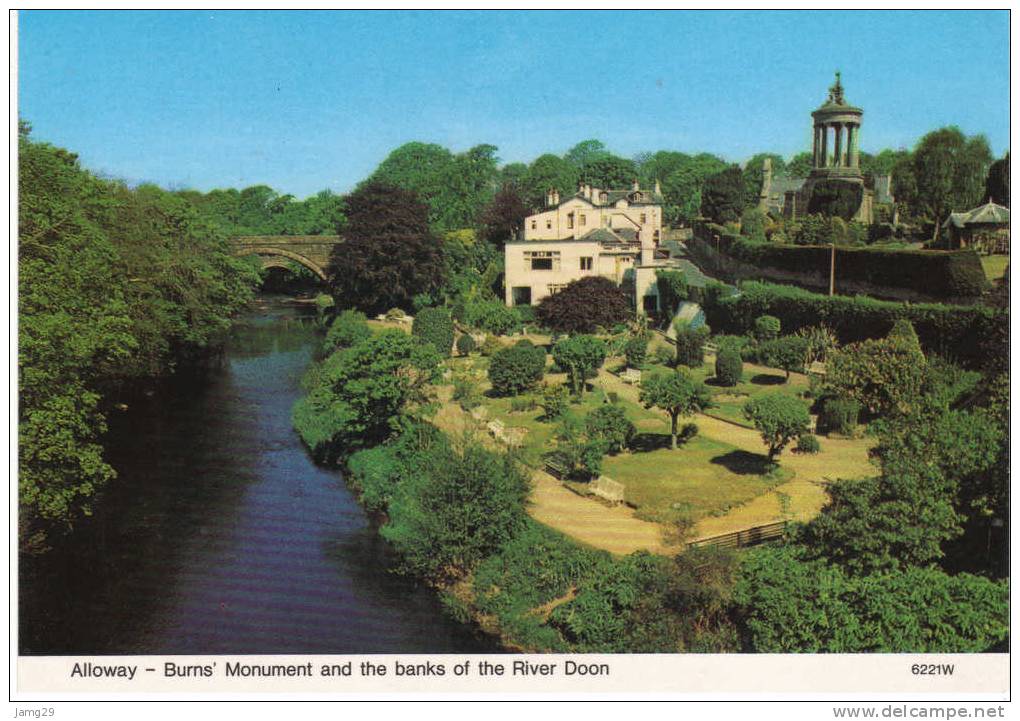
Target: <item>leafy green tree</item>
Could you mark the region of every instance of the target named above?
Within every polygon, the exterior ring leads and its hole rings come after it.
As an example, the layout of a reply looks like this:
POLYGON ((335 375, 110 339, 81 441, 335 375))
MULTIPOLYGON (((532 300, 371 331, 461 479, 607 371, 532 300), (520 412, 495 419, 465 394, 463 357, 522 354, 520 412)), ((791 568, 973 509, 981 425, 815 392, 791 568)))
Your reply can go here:
POLYGON ((636 427, 627 417, 623 407, 613 404, 605 404, 592 411, 585 419, 585 427, 589 438, 603 442, 608 453, 617 453, 629 447, 637 431, 636 427))
POLYGON ((676 168, 670 173, 662 177, 661 186, 665 202, 663 210, 664 221, 670 224, 689 223, 702 215, 702 195, 704 184, 707 178, 726 169, 727 165, 723 160, 711 154, 704 153, 691 157, 685 157, 676 164, 676 168))
POLYGON ((786 174, 794 178, 803 178, 807 177, 813 168, 813 153, 805 151, 793 156, 786 165, 786 174))
POLYGON ((508 183, 504 183, 500 190, 496 193, 489 205, 482 211, 481 222, 484 228, 485 238, 499 248, 506 242, 517 237, 523 227, 524 219, 529 213, 529 209, 519 190, 514 186, 508 183))
POLYGON ((653 374, 641 382, 640 399, 646 408, 657 407, 666 412, 671 421, 671 449, 676 450, 680 418, 694 415, 709 406, 711 402, 711 394, 705 385, 694 380, 686 370, 677 369, 671 372, 653 374))
POLYGON ((704 363, 704 345, 710 336, 710 329, 703 325, 694 329, 689 322, 685 319, 678 319, 674 324, 676 336, 674 342, 676 351, 675 362, 678 366, 686 366, 692 368, 700 368, 704 363))
POLYGON ((644 364, 647 358, 648 346, 649 340, 647 335, 639 333, 628 339, 624 347, 624 353, 629 368, 640 369, 644 364))
POLYGON ((966 137, 955 125, 930 132, 922 138, 912 156, 913 168, 917 191, 917 210, 934 222, 935 233, 951 211, 970 209, 980 202, 985 190, 985 182, 992 158, 987 140, 981 135, 966 137))
POLYGON ((579 396, 584 392, 585 379, 600 368, 605 359, 607 351, 606 344, 601 340, 589 335, 574 335, 560 340, 553 346, 552 353, 553 359, 559 367, 567 372, 573 394, 579 396))
POLYGON ((412 192, 379 184, 365 184, 347 198, 348 224, 344 234, 345 242, 334 248, 328 269, 329 285, 338 305, 353 305, 371 314, 383 312, 392 307, 410 308, 412 297, 438 288, 443 280, 444 267, 441 243, 429 230, 427 209, 412 192))
POLYGON ((609 279, 601 276, 589 276, 569 282, 560 292, 541 298, 536 311, 539 319, 547 328, 564 333, 592 333, 599 327, 608 329, 629 319, 632 315, 631 301, 626 292, 609 279))
POLYGON ((733 165, 728 168, 707 178, 704 182, 701 194, 702 198, 701 212, 717 223, 735 222, 739 219, 745 206, 745 186, 742 172, 738 165, 733 165))
POLYGON ((561 417, 567 409, 569 401, 569 392, 565 385, 548 385, 543 389, 540 404, 544 411, 543 420, 553 420, 561 417))
POLYGON ((429 384, 437 379, 440 356, 431 344, 422 344, 400 330, 386 329, 352 347, 335 352, 326 359, 313 377, 314 383, 308 394, 296 403, 293 410, 294 426, 317 460, 330 463, 357 449, 386 439, 398 426, 402 416, 418 414, 427 408, 429 384))
POLYGON ((986 197, 997 204, 1009 207, 1010 201, 1010 162, 1009 151, 1004 157, 992 163, 989 169, 986 181, 985 193, 986 197))
POLYGON ((418 462, 415 473, 407 475, 394 492, 388 507, 388 519, 380 531, 401 556, 401 567, 405 572, 436 581, 447 581, 461 577, 470 572, 481 560, 494 553, 523 531, 527 518, 524 505, 530 490, 528 477, 508 455, 499 455, 483 447, 479 442, 470 441, 460 450, 445 442, 435 443, 418 462))
POLYGON ((632 161, 615 155, 607 155, 593 159, 585 164, 581 170, 582 179, 594 187, 606 189, 617 189, 630 188, 638 174, 637 169, 632 161))
POLYGON ((359 311, 347 309, 343 311, 333 320, 327 333, 323 345, 324 352, 330 353, 336 350, 353 346, 371 337, 372 333, 365 315, 359 311))
POLYGON ((807 407, 798 399, 781 392, 777 392, 750 399, 744 406, 744 414, 760 433, 767 448, 769 462, 773 461, 792 440, 810 431, 810 417, 807 407))
POLYGON ((595 139, 589 139, 578 143, 574 146, 565 154, 563 159, 579 171, 583 171, 588 166, 595 161, 611 155, 602 141, 595 139))
POLYGON ((562 199, 568 198, 577 191, 580 175, 579 167, 554 154, 545 154, 535 159, 528 168, 528 172, 524 179, 522 189, 523 195, 526 202, 532 210, 540 210, 545 208, 547 191, 554 189, 559 192, 562 199))
POLYGON ((761 344, 758 349, 759 361, 767 366, 782 369, 785 373, 785 381, 789 381, 791 372, 803 372, 806 364, 809 350, 809 342, 807 338, 795 335, 771 339, 761 344))
POLYGON ((418 338, 425 343, 431 343, 441 356, 449 357, 454 341, 455 331, 453 321, 447 309, 433 308, 425 308, 416 315, 412 327, 412 335, 418 338))
POLYGON ((835 396, 854 400, 874 415, 902 414, 910 411, 918 402, 928 375, 926 365, 919 360, 915 350, 893 339, 878 339, 848 345, 833 353, 827 364, 826 385, 835 396))
POLYGON ((516 395, 535 386, 541 380, 544 373, 546 357, 544 349, 536 346, 527 340, 520 340, 513 346, 503 348, 491 356, 488 372, 488 376, 494 392, 499 395, 516 395))

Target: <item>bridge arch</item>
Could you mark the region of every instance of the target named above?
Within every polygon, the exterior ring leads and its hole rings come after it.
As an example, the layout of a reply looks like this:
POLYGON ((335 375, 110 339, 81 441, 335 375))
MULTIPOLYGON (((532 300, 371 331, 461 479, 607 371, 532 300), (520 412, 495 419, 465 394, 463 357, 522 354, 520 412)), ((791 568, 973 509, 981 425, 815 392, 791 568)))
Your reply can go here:
POLYGON ((280 248, 268 246, 257 246, 253 247, 247 247, 237 251, 238 256, 256 255, 260 257, 264 269, 276 267, 287 269, 287 260, 298 263, 312 272, 322 281, 326 281, 327 277, 324 268, 314 261, 300 254, 280 248))

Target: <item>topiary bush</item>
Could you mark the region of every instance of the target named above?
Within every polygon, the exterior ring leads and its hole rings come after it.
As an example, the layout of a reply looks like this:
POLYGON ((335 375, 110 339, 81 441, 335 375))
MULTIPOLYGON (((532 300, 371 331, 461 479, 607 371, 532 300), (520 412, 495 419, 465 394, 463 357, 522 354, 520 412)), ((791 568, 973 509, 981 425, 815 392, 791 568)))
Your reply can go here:
POLYGON ((470 334, 464 333, 457 338, 456 345, 456 349, 461 356, 467 356, 476 349, 476 345, 475 340, 470 334))
POLYGON ((715 379, 720 386, 730 387, 736 386, 742 379, 743 369, 743 362, 739 350, 734 345, 725 345, 720 347, 716 355, 715 370, 715 379))
POLYGON ((502 349, 494 353, 490 361, 488 375, 494 393, 504 396, 515 395, 531 388, 542 379, 546 358, 545 351, 526 340, 521 340, 513 346, 502 349))
POLYGON ((586 429, 589 439, 604 441, 606 452, 611 453, 617 453, 627 448, 636 434, 637 430, 635 426, 627 417, 623 408, 617 405, 607 404, 599 407, 588 415, 585 420, 586 429))
POLYGON ((566 410, 569 402, 569 391, 565 385, 549 385, 544 388, 540 404, 544 411, 543 420, 549 421, 561 417, 566 410))
POLYGON ((774 339, 778 337, 781 331, 781 323, 779 319, 774 316, 768 315, 764 315, 755 319, 754 326, 754 334, 756 339, 760 342, 766 342, 774 339))
POLYGON ((823 432, 833 432, 843 435, 852 435, 857 427, 860 410, 860 404, 856 401, 848 399, 834 398, 829 397, 823 401, 822 408, 818 421, 819 430, 823 432))
POLYGON ((440 308, 424 308, 415 316, 412 327, 412 335, 425 343, 431 343, 443 357, 449 357, 454 341, 455 331, 452 318, 447 310, 440 308))
POLYGON ((704 363, 704 352, 703 347, 710 334, 710 329, 706 325, 693 329, 688 325, 678 322, 675 342, 676 354, 676 364, 699 369, 704 363))
POLYGON ((758 362, 770 367, 784 370, 786 380, 789 380, 791 372, 804 372, 809 350, 809 340, 802 336, 793 335, 780 337, 761 343, 757 350, 757 356, 758 362))
POLYGON ((464 314, 464 322, 468 325, 496 335, 508 335, 518 330, 521 324, 520 317, 515 310, 498 301, 492 300, 476 301, 466 304, 464 314))

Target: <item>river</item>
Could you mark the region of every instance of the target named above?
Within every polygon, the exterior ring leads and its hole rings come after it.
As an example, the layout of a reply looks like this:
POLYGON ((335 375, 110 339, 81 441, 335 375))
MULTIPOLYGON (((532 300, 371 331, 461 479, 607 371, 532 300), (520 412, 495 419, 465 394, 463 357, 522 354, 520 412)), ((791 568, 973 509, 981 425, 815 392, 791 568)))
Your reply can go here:
POLYGON ((314 465, 291 426, 290 412, 317 341, 309 311, 279 298, 263 297, 256 308, 234 324, 221 365, 198 382, 179 379, 152 397, 112 417, 104 444, 119 475, 98 499, 95 514, 41 560, 28 564, 22 573, 19 646, 22 654, 482 653, 499 651, 496 643, 445 617, 434 591, 392 572, 394 557, 337 472, 314 465))

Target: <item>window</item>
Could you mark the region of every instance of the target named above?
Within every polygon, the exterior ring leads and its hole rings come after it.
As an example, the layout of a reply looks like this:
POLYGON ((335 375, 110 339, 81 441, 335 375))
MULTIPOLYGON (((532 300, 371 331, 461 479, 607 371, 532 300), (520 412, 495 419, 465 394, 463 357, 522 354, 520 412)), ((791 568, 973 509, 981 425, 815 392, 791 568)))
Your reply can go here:
POLYGON ((531 223, 531 229, 533 230, 537 229, 537 220, 532 220, 531 223))
POLYGON ((552 258, 531 258, 531 270, 553 270, 553 262, 552 258))
POLYGON ((525 251, 525 263, 530 265, 530 269, 534 271, 539 270, 559 270, 560 262, 559 251, 525 251))
POLYGON ((531 287, 529 286, 512 287, 512 302, 514 306, 529 305, 531 304, 531 287))
POLYGON ((574 227, 574 213, 569 213, 567 216, 567 228, 569 229, 573 229, 574 227))
POLYGON ((554 294, 560 291, 567 286, 564 284, 550 284, 547 286, 550 295, 554 294))
POLYGON ((654 313, 658 311, 658 296, 650 294, 643 296, 643 308, 646 313, 654 313))
POLYGON ((579 226, 583 227, 586 226, 586 215, 582 213, 582 214, 579 215, 579 226))
POLYGON ((654 230, 653 233, 653 240, 656 245, 658 245, 660 241, 660 231, 658 230, 654 230))
POLYGON ((547 218, 546 223, 546 229, 551 231, 552 227, 552 220, 547 218))
POLYGON ((640 216, 640 222, 641 224, 645 224, 647 222, 647 218, 646 213, 641 213, 640 216))
POLYGON ((580 270, 585 271, 589 271, 593 269, 593 257, 580 257, 580 270))

